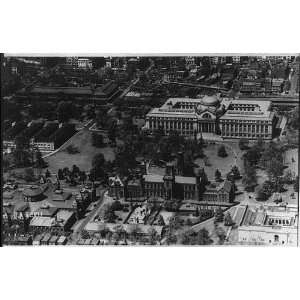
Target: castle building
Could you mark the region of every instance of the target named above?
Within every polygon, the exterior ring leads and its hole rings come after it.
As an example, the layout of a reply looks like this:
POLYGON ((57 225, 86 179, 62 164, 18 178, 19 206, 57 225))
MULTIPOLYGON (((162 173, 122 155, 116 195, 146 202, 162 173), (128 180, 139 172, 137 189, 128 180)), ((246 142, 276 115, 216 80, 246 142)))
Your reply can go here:
POLYGON ((244 137, 250 139, 264 138, 265 139, 272 139, 275 123, 274 112, 271 111, 271 101, 263 101, 247 99, 239 100, 225 98, 221 99, 217 96, 205 96, 199 99, 183 98, 170 98, 159 108, 154 108, 147 114, 144 129, 152 133, 158 130, 163 130, 164 134, 169 134, 174 131, 186 137, 191 137, 196 134, 201 133, 206 133, 220 135, 224 138, 238 139, 244 137))
POLYGON ((125 185, 117 175, 117 185, 112 177, 109 181, 109 194, 114 197, 124 195, 125 200, 130 201, 143 201, 147 199, 156 198, 162 201, 187 200, 195 201, 200 205, 206 208, 213 209, 221 205, 226 206, 230 206, 234 199, 234 186, 230 181, 226 180, 220 183, 210 183, 206 187, 199 172, 195 177, 180 176, 175 174, 174 164, 167 163, 165 175, 151 174, 146 174, 142 176, 141 181, 137 180, 129 180, 125 185))

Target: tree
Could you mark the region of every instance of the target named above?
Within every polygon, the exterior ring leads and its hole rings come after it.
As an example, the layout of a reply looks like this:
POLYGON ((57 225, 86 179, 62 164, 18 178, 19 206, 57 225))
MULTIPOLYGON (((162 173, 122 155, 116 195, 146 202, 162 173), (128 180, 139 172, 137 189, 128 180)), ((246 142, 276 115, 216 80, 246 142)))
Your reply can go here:
POLYGON ((108 223, 113 223, 116 217, 116 216, 113 209, 112 210, 111 205, 107 204, 106 204, 103 209, 104 213, 104 221, 108 223))
POLYGON ((202 228, 198 233, 197 238, 197 244, 200 245, 208 245, 212 244, 213 241, 211 239, 209 235, 209 233, 206 228, 202 228))
POLYGON ((166 241, 167 245, 174 244, 178 243, 177 242, 177 238, 176 235, 175 235, 169 231, 168 232, 166 237, 166 241))
POLYGON ((98 134, 94 132, 92 134, 92 145, 98 148, 102 148, 104 145, 103 140, 103 136, 100 134, 98 134))
POLYGON ((159 238, 157 231, 152 227, 150 229, 149 227, 148 233, 149 237, 149 241, 151 245, 155 245, 159 238))
POLYGON ((159 215, 157 223, 159 226, 165 226, 165 223, 163 217, 160 215, 159 215))
POLYGON ((269 197, 267 193, 262 189, 261 189, 257 192, 256 199, 258 201, 266 201, 269 197))
POLYGON ((223 245, 225 241, 226 237, 226 236, 225 232, 223 228, 218 226, 215 230, 216 234, 217 235, 219 240, 218 241, 219 245, 223 245))
POLYGON ((299 177, 298 175, 295 179, 294 187, 294 191, 297 192, 299 192, 299 177))
POLYGON ((249 147, 249 140, 245 138, 241 138, 239 141, 239 148, 242 150, 247 150, 249 147))
POLYGON ((97 178, 101 178, 104 177, 105 173, 104 171, 105 159, 103 154, 101 153, 99 153, 94 156, 92 160, 92 168, 90 172, 91 176, 95 179, 94 180, 97 178))
POLYGON ((63 180, 64 178, 63 170, 62 169, 58 169, 58 178, 59 180, 63 180))
POLYGON ((224 218, 224 214, 221 208, 218 208, 215 213, 215 222, 223 222, 224 218))
POLYGON ((46 167, 47 165, 43 158, 42 159, 42 155, 39 149, 36 152, 36 158, 35 165, 38 169, 42 169, 46 167))
POLYGON ((57 115, 59 122, 64 123, 68 121, 72 116, 72 110, 73 112, 72 103, 70 102, 62 101, 58 103, 57 110, 57 115))
POLYGON ((225 223, 225 226, 230 226, 234 225, 234 222, 232 218, 230 213, 228 212, 227 212, 224 219, 225 223))
POLYGON ((255 186, 256 186, 257 182, 256 172, 255 168, 247 163, 245 165, 245 174, 243 177, 242 183, 245 185, 245 190, 248 191, 253 191, 255 186))
POLYGON ((221 145, 218 150, 218 155, 219 157, 223 157, 223 158, 228 156, 228 154, 227 153, 224 145, 221 145))
POLYGON ((27 168, 23 171, 25 172, 24 177, 25 181, 30 182, 35 180, 34 170, 31 168, 27 168))
POLYGON ((241 176, 239 170, 237 166, 233 166, 231 170, 231 172, 233 175, 233 179, 236 180, 241 178, 241 176))
POLYGON ((173 231, 171 232, 178 230, 181 226, 181 222, 179 217, 177 213, 176 213, 170 218, 169 223, 169 227, 170 231, 173 231))
POLYGON ((294 183, 295 179, 295 177, 291 170, 287 170, 286 174, 285 174, 283 179, 284 183, 289 184, 290 184, 294 183))
POLYGON ((113 229, 115 235, 115 239, 118 241, 119 240, 126 240, 126 232, 124 228, 121 224, 117 224, 119 225, 116 225, 113 229))
POLYGON ((17 167, 25 167, 30 165, 32 161, 32 152, 30 148, 30 144, 29 139, 22 135, 20 135, 16 137, 15 141, 16 147, 12 154, 13 154, 14 162, 17 167))
POLYGON ((131 227, 130 232, 130 236, 133 241, 137 241, 138 238, 141 231, 140 227, 136 224, 135 224, 131 227))
POLYGON ((49 170, 47 168, 45 175, 46 179, 47 178, 51 177, 51 174, 49 170))
POLYGON ((77 175, 80 173, 80 169, 79 168, 75 163, 72 168, 72 171, 71 172, 73 176, 77 175))
POLYGON ((246 160, 248 164, 253 166, 257 164, 261 156, 261 152, 259 148, 255 146, 253 146, 245 153, 243 157, 244 157, 244 163, 246 160))
POLYGON ((72 145, 67 146, 66 150, 68 154, 75 154, 80 153, 80 152, 77 147, 71 144, 72 145))
POLYGON ((221 172, 217 169, 215 172, 215 181, 218 182, 222 181, 222 177, 221 172))
POLYGON ((189 230, 185 231, 182 235, 181 239, 181 243, 184 245, 190 245, 196 243, 193 241, 193 237, 195 234, 196 233, 192 230, 189 230))
POLYGON ((84 184, 87 178, 87 176, 85 172, 86 171, 81 171, 79 176, 79 180, 84 184))
POLYGON ((283 173, 284 166, 283 165, 281 161, 272 158, 269 163, 266 170, 268 174, 270 180, 276 183, 276 185, 279 181, 280 177, 283 173))

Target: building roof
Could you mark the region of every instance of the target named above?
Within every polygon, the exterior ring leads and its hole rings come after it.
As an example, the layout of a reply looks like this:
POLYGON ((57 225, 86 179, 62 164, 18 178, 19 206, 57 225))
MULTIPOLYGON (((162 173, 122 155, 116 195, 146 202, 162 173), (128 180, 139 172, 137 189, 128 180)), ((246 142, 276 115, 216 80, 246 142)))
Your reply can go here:
POLYGON ((230 192, 232 188, 232 184, 229 180, 225 180, 225 181, 219 183, 215 182, 211 182, 211 184, 207 186, 206 191, 207 192, 213 192, 220 191, 222 189, 227 192, 229 193, 230 192))
POLYGON ((36 209, 36 213, 40 214, 42 216, 52 217, 57 211, 59 209, 55 207, 46 206, 42 207, 44 206, 40 207, 37 211, 36 209))
POLYGON ((22 203, 18 203, 15 205, 15 209, 13 209, 17 212, 24 212, 29 209, 29 205, 28 203, 20 202, 22 203))
POLYGON ((54 192, 53 194, 52 192, 51 199, 53 201, 65 201, 70 198, 72 194, 67 192, 58 193, 54 192))
POLYGON ((32 185, 32 186, 28 188, 23 191, 23 195, 27 197, 36 197, 42 195, 45 189, 44 188, 40 186, 32 185))
POLYGON ((118 175, 117 175, 113 177, 109 177, 109 186, 113 187, 118 186, 123 187, 124 185, 122 181, 118 175))
POLYGON ((60 236, 57 242, 59 244, 61 244, 65 242, 67 238, 64 236, 60 236))
POLYGON ((46 233, 43 237, 41 241, 44 242, 48 242, 51 238, 51 234, 50 233, 46 233))
MULTIPOLYGON (((138 226, 139 229, 142 234, 147 234, 149 229, 153 228, 154 229, 156 230, 159 235, 161 235, 163 226, 154 225, 132 224, 121 224, 121 225, 126 232, 130 233, 132 229, 138 226)), ((106 228, 113 232, 115 231, 118 226, 118 224, 112 223, 104 223, 90 222, 85 226, 85 230, 90 231, 98 232, 106 228)))
POLYGON ((50 217, 36 216, 35 217, 34 216, 30 222, 30 226, 41 227, 50 227, 54 225, 54 219, 50 217))
POLYGON ((177 176, 176 176, 175 177, 175 182, 179 184, 190 184, 195 185, 196 183, 196 178, 194 177, 177 176))
POLYGON ((164 182, 163 177, 162 175, 152 174, 146 174, 148 175, 143 175, 143 177, 146 183, 147 182, 151 182, 155 183, 155 182, 159 183, 163 183, 164 182))
POLYGON ((218 105, 220 101, 219 100, 217 96, 216 95, 210 96, 206 96, 208 95, 204 96, 201 100, 201 104, 208 106, 214 106, 218 105))
POLYGON ((243 120, 247 119, 256 120, 271 120, 275 114, 270 110, 272 101, 263 101, 247 99, 243 99, 241 100, 232 100, 230 105, 229 105, 228 109, 223 116, 220 117, 220 120, 227 119, 243 120), (238 105, 249 106, 255 106, 255 110, 253 111, 241 110, 234 109, 234 106, 240 106, 238 105))
POLYGON ((49 241, 51 243, 56 243, 59 238, 58 236, 54 235, 53 235, 49 241))

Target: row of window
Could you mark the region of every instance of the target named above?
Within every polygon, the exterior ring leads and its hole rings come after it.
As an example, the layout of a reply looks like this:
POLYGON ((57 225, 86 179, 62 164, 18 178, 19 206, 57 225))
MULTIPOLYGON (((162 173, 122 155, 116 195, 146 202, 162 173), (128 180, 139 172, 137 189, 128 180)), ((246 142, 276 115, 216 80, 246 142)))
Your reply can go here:
POLYGON ((222 124, 222 130, 226 130, 227 131, 232 130, 230 131, 250 132, 250 131, 255 132, 260 132, 262 133, 263 131, 268 132, 269 128, 269 126, 261 125, 243 125, 239 124, 239 125, 234 124, 236 125, 230 124, 232 125, 226 124, 227 125, 222 124))
POLYGON ((269 124, 270 126, 271 122, 270 121, 258 120, 239 120, 229 119, 231 120, 224 119, 220 119, 221 124, 223 125, 227 124, 229 125, 236 124, 236 125, 240 124, 251 123, 252 125, 256 124, 257 125, 264 125, 269 124))
POLYGON ((174 129, 172 128, 177 129, 175 128, 182 129, 180 128, 187 129, 192 129, 194 124, 195 123, 188 122, 190 123, 186 122, 168 121, 162 122, 155 122, 149 121, 149 127, 150 129, 155 128, 163 127, 169 129, 167 128, 174 129))
POLYGON ((245 133, 237 133, 223 132, 222 135, 224 137, 253 137, 270 138, 271 136, 271 134, 261 134, 245 133))

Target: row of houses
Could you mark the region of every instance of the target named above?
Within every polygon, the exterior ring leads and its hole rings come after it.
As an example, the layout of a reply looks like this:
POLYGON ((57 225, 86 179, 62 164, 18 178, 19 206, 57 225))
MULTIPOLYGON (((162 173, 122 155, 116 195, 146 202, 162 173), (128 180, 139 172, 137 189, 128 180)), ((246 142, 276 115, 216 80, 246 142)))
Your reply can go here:
POLYGON ((55 122, 51 122, 35 121, 27 123, 22 121, 11 123, 4 132, 3 141, 3 145, 5 149, 12 149, 16 148, 16 140, 19 136, 25 138, 29 140, 31 146, 37 148, 41 151, 53 151, 59 147, 67 140, 76 133, 74 124, 61 123, 55 122))
POLYGON ((76 87, 44 86, 34 86, 30 88, 24 88, 16 93, 16 98, 25 102, 31 103, 36 100, 40 101, 42 100, 49 101, 53 101, 70 100, 74 102, 85 103, 94 103, 94 101, 98 102, 102 104, 110 100, 113 96, 117 94, 118 90, 118 86, 112 81, 110 81, 100 86, 80 86, 76 87))
POLYGON ((263 79, 245 79, 241 80, 240 85, 240 92, 245 93, 270 93, 277 94, 282 92, 284 83, 284 79, 280 78, 267 78, 263 79))

